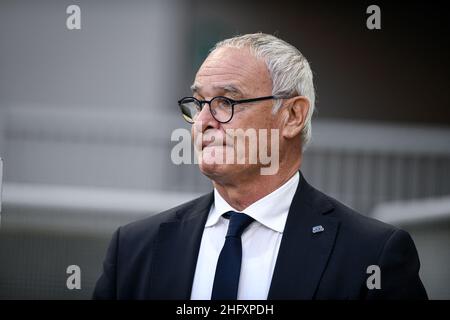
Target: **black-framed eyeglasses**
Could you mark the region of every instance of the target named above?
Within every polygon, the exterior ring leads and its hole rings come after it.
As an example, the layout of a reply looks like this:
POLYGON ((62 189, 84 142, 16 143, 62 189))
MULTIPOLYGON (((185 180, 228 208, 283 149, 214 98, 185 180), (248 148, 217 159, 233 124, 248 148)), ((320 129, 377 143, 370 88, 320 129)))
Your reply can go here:
POLYGON ((239 100, 235 100, 222 96, 217 96, 208 101, 209 100, 200 100, 193 97, 185 97, 179 100, 178 104, 180 108, 184 119, 191 124, 195 122, 196 118, 203 108, 205 104, 209 105, 210 112, 217 121, 221 123, 225 123, 230 122, 234 114, 234 106, 238 104, 255 102, 260 101, 272 99, 284 99, 284 97, 272 96, 267 96, 249 99, 239 100))

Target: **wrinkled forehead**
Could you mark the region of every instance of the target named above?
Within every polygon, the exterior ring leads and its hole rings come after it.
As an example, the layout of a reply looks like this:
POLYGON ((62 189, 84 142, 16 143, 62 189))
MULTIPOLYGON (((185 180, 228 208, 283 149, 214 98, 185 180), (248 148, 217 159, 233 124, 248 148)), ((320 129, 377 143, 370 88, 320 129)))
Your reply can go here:
POLYGON ((194 92, 202 94, 217 94, 217 89, 224 91, 230 92, 236 95, 245 95, 254 94, 261 90, 267 93, 271 93, 272 83, 265 61, 254 56, 248 48, 237 48, 223 47, 215 50, 208 56, 199 69, 196 75, 192 88, 194 92), (201 91, 209 91, 207 92, 199 92, 201 91))

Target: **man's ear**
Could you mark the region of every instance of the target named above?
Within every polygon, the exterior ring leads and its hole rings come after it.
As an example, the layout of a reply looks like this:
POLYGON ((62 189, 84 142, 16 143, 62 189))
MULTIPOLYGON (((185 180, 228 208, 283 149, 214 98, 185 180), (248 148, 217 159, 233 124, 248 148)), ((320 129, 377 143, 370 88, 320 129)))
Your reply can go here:
POLYGON ((285 109, 286 114, 284 116, 284 125, 282 131, 282 136, 287 139, 293 138, 300 134, 301 130, 304 128, 310 106, 309 100, 304 96, 298 96, 292 98, 288 100, 287 105, 285 109))

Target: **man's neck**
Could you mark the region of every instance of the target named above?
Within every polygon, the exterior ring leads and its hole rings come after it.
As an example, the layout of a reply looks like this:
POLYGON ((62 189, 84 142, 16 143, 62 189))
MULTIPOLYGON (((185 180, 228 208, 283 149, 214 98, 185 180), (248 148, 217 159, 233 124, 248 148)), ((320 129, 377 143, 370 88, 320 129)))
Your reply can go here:
POLYGON ((242 211, 252 204, 276 190, 290 179, 300 168, 294 166, 291 170, 280 172, 276 175, 257 175, 250 179, 241 180, 239 183, 221 183, 213 180, 213 184, 219 193, 227 203, 238 211, 242 211))

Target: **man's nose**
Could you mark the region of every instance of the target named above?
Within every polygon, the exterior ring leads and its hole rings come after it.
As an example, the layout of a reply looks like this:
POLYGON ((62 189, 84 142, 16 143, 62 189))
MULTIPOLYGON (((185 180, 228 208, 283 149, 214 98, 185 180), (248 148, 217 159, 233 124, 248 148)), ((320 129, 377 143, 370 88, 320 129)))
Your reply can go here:
POLYGON ((205 104, 201 111, 199 113, 195 121, 195 123, 197 123, 201 124, 201 132, 204 132, 208 127, 217 128, 221 125, 220 124, 212 115, 209 104, 205 104))

